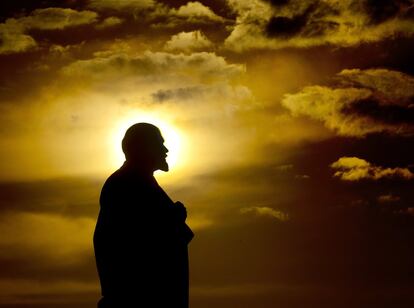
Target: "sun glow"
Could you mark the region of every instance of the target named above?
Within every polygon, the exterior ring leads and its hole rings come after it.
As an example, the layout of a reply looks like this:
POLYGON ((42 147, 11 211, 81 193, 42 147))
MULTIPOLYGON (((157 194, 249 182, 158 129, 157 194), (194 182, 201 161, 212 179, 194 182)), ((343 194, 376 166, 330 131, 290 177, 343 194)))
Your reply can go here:
POLYGON ((135 123, 144 122, 152 124, 159 128, 165 141, 164 144, 169 149, 167 160, 170 170, 171 171, 175 171, 180 169, 183 167, 185 160, 184 153, 187 151, 183 150, 185 146, 184 137, 180 130, 169 121, 160 115, 153 113, 142 113, 140 112, 135 114, 131 114, 117 121, 112 131, 112 134, 109 141, 110 151, 112 155, 111 161, 113 165, 112 167, 117 168, 124 162, 125 158, 121 148, 121 142, 127 129, 135 123))

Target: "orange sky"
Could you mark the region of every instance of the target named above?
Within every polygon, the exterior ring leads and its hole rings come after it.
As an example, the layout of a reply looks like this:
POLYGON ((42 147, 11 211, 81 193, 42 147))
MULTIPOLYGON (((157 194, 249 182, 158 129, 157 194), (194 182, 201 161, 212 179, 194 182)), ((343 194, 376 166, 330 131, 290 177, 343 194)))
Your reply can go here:
POLYGON ((413 305, 414 239, 414 142, 414 67, 412 63, 414 24, 414 4, 412 0, 382 1, 209 0, 199 1, 126 0, 117 2, 106 0, 65 0, 57 4, 53 1, 24 1, 0 4, 0 307, 93 307, 100 294, 91 241, 97 213, 99 192, 106 177, 123 163, 120 141, 126 128, 135 122, 148 121, 160 126, 170 150, 170 173, 157 172, 157 177, 172 199, 182 201, 189 210, 189 222, 197 235, 190 247, 191 283, 191 308, 258 307, 409 307, 413 305))

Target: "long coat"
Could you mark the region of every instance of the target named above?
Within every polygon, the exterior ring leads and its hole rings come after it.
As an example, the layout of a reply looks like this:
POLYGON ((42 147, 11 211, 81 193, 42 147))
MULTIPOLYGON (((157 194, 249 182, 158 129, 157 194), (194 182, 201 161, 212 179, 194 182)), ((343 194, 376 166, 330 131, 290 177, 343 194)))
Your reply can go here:
POLYGON ((94 244, 97 267, 101 284, 102 298, 97 307, 121 308, 126 307, 165 308, 188 308, 188 255, 187 246, 193 236, 191 229, 186 225, 176 206, 158 184, 152 175, 144 175, 124 165, 110 176, 103 186, 100 199, 100 211, 94 235, 94 244))

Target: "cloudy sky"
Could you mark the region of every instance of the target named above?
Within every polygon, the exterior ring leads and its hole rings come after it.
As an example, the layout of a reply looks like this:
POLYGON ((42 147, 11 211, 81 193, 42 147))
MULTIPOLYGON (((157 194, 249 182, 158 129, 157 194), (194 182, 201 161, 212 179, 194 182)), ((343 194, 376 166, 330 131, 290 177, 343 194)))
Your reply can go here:
POLYGON ((143 120, 160 126, 170 150, 170 173, 156 173, 159 180, 172 199, 182 201, 188 208, 190 224, 197 234, 190 246, 191 284, 191 308, 356 307, 412 307, 414 303, 414 105, 414 0, 204 0, 188 2, 184 0, 87 0, 35 1, 1 1, 0 17, 0 307, 94 307, 100 293, 92 247, 92 235, 99 207, 98 198, 104 179, 123 163, 120 141, 127 126, 143 120))

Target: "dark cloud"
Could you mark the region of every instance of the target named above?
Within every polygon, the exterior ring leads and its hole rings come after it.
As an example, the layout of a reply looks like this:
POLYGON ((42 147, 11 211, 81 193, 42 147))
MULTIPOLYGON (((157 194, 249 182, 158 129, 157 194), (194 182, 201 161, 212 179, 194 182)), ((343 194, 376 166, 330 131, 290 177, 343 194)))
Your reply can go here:
POLYGON ((376 122, 393 125, 410 125, 414 122, 414 100, 412 104, 413 107, 405 107, 397 105, 389 105, 385 104, 382 100, 374 96, 363 99, 357 100, 351 104, 342 108, 341 112, 347 115, 359 117, 363 117, 372 118, 376 122))
POLYGON ((346 69, 341 71, 338 75, 337 81, 341 87, 347 87, 364 88, 368 89, 378 96, 377 100, 384 100, 384 105, 391 104, 396 104, 394 105, 409 107, 414 96, 414 76, 397 71, 378 68, 376 69, 369 69, 365 70, 357 69, 346 69))
POLYGON ((159 90, 156 92, 152 94, 152 96, 155 102, 162 102, 167 101, 172 99, 183 100, 189 100, 202 94, 203 90, 201 87, 188 87, 184 88, 173 89, 163 90, 159 90))
POLYGON ((412 6, 413 2, 410 0, 365 0, 364 3, 366 11, 369 17, 372 24, 378 24, 388 20, 391 18, 395 17, 400 13, 404 12, 412 6))
POLYGON ((305 26, 307 22, 307 14, 302 14, 304 15, 299 15, 291 18, 287 17, 272 17, 266 27, 266 31, 269 36, 280 37, 290 37, 294 35, 299 34, 305 26))
POLYGON ((308 23, 309 16, 315 8, 315 6, 311 5, 302 13, 292 17, 280 16, 275 16, 271 18, 265 29, 267 34, 271 37, 277 37, 288 38, 300 34, 308 23))
MULTIPOLYGON (((307 8, 301 13, 295 13, 294 10, 292 16, 275 16, 271 18, 265 28, 266 34, 270 37, 290 38, 294 36, 313 37, 322 35, 328 32, 334 31, 335 29, 341 25, 336 21, 324 18, 324 16, 329 15, 335 16, 339 14, 335 9, 326 4, 313 2, 309 4, 307 8)), ((289 3, 287 0, 285 4, 289 3)))
POLYGON ((75 27, 92 24, 96 22, 98 17, 98 13, 89 10, 79 11, 67 8, 57 8, 53 7, 51 8, 37 9, 31 12, 29 15, 17 18, 8 18, 5 22, 0 24, 0 36, 2 39, 2 43, 0 46, 0 54, 6 54, 24 52, 38 47, 38 43, 33 37, 28 34, 29 31, 34 30, 48 31, 51 30, 61 30, 67 28, 75 27))
POLYGON ((125 0, 121 1, 105 0, 89 0, 86 5, 92 9, 95 9, 99 11, 111 10, 112 11, 128 11, 131 15, 141 11, 145 10, 149 8, 153 8, 157 3, 153 0, 125 0))
POLYGON ((302 35, 305 37, 314 37, 321 36, 327 33, 331 32, 331 33, 335 31, 340 25, 338 22, 332 21, 309 21, 309 26, 303 29, 302 35))
POLYGON ((62 179, 56 179, 41 181, 15 182, 6 182, 0 183, 0 192, 2 196, 0 207, 0 213, 11 212, 49 213, 63 215, 69 217, 95 217, 99 209, 98 201, 100 190, 104 179, 84 178, 64 178, 62 179))
MULTIPOLYGON (((2 281, 10 279, 16 279, 16 284, 21 280, 30 280, 42 283, 49 282, 55 283, 63 280, 77 282, 89 282, 98 287, 98 280, 92 246, 87 246, 90 239, 85 238, 85 250, 81 252, 81 257, 75 263, 68 259, 60 262, 55 259, 53 251, 45 253, 45 248, 40 240, 36 242, 39 250, 31 249, 23 243, 14 243, 10 246, 0 245, 4 249, 8 249, 9 253, 0 255, 0 264, 2 267, 2 271, 0 275, 0 286, 2 281)), ((56 249, 59 249, 64 243, 55 242, 54 244, 56 249)), ((74 258, 75 254, 69 254, 63 257, 74 258)), ((25 294, 24 290, 20 290, 19 294, 25 294)), ((31 232, 38 232, 38 230, 32 229, 31 232)), ((69 231, 66 236, 70 237, 69 231)), ((66 239, 62 238, 59 240, 63 241, 66 239)))
POLYGON ((356 46, 362 43, 377 42, 397 36, 411 37, 413 33, 412 18, 406 17, 412 6, 412 1, 295 1, 289 1, 282 5, 274 5, 269 1, 262 1, 256 0, 249 3, 244 1, 228 1, 234 10, 238 13, 237 22, 232 32, 225 41, 225 47, 239 51, 247 49, 277 49, 329 45, 345 47, 356 46))
POLYGON ((288 4, 291 0, 265 0, 267 1, 273 5, 276 6, 280 6, 288 4))
MULTIPOLYGON (((12 17, 19 17, 23 15, 26 15, 32 11, 36 9, 55 7, 59 7, 66 8, 73 7, 74 1, 66 0, 62 1, 44 0, 20 0, 16 1, 2 1, 0 4, 0 22, 2 22, 6 19, 12 17)), ((83 1, 75 1, 78 3, 83 1)))

